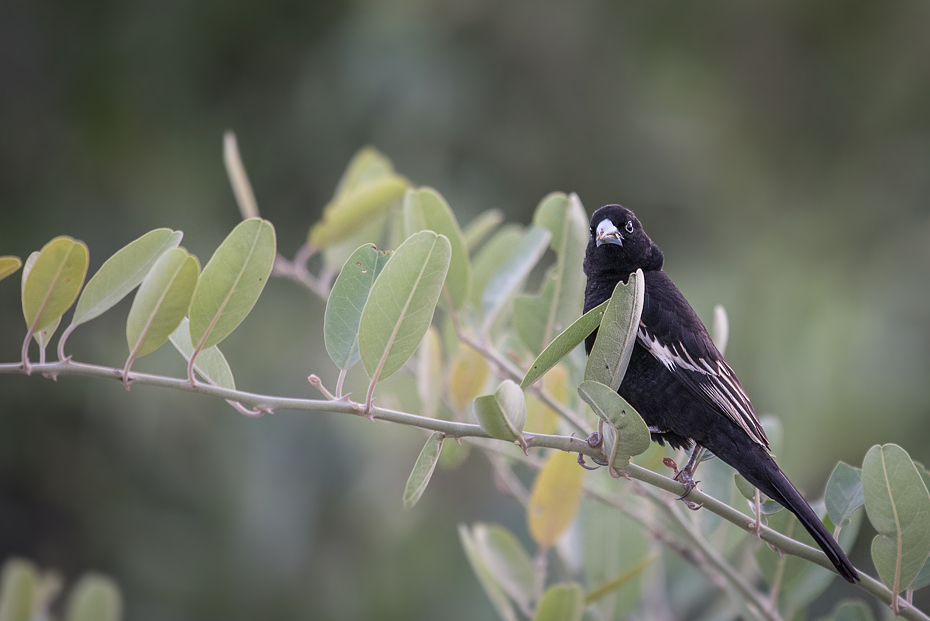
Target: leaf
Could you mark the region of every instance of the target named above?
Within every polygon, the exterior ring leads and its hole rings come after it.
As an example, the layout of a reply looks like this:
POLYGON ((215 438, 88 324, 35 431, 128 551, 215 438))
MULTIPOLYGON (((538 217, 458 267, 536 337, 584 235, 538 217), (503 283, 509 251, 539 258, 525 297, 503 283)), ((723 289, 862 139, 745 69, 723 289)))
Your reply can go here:
POLYGON ((438 330, 430 325, 418 349, 416 383, 422 409, 420 415, 435 418, 439 410, 439 406, 444 387, 441 345, 441 341, 438 330))
POLYGON ((398 175, 390 174, 360 186, 335 199, 324 208, 322 220, 311 229, 308 240, 311 246, 318 249, 324 249, 351 236, 369 221, 383 214, 389 207, 403 196, 410 182, 398 175))
POLYGON ((444 437, 441 432, 434 432, 428 438, 415 463, 406 485, 403 498, 404 510, 411 510, 419 500, 426 488, 434 471, 440 455, 444 437))
POLYGON ((150 231, 122 248, 104 262, 102 266, 88 282, 78 301, 71 324, 76 326, 96 318, 111 308, 140 284, 161 255, 180 244, 184 233, 164 228, 150 231))
POLYGON ((358 331, 361 314, 375 280, 386 264, 390 255, 379 251, 372 244, 364 244, 353 252, 346 262, 335 282, 327 302, 324 317, 324 341, 327 352, 335 365, 341 369, 350 369, 360 358, 358 343, 358 331))
POLYGON ((633 407, 628 404, 621 396, 609 387, 599 382, 586 380, 578 388, 579 395, 607 425, 609 429, 616 430, 615 434, 607 433, 608 446, 609 454, 613 456, 611 462, 614 467, 624 467, 628 465, 631 457, 644 453, 649 448, 651 438, 647 425, 633 407), (616 441, 610 438, 615 435, 616 441))
POLYGON ((517 617, 509 600, 493 574, 488 567, 479 550, 473 536, 466 525, 459 523, 458 530, 462 545, 471 566, 484 590, 496 611, 503 621, 517 621, 517 617))
POLYGON ((359 325, 359 350, 364 367, 372 381, 388 377, 400 368, 415 351, 430 324, 449 266, 452 247, 447 239, 430 231, 423 231, 410 237, 394 252, 374 284, 362 312, 359 325))
MULTIPOLYGON (((46 347, 59 326, 61 316, 49 325, 41 330, 33 332, 33 338, 39 346, 41 351, 40 355, 44 358, 46 347)), ((30 272, 40 254, 38 251, 34 251, 27 259, 23 270, 21 288, 21 292, 25 294, 25 286, 30 272)))
MULTIPOLYGON (((525 393, 527 405, 527 420, 526 429, 543 434, 554 434, 558 432, 560 418, 556 411, 532 394, 525 393)), ((552 368, 543 378, 543 388, 557 401, 569 406, 569 385, 571 381, 569 372, 565 365, 560 364, 552 368)))
POLYGON ((862 481, 862 471, 843 462, 838 462, 831 474, 826 485, 824 498, 828 514, 833 524, 840 527, 845 526, 853 513, 864 504, 864 493, 862 481))
POLYGON ((504 218, 503 212, 498 209, 489 209, 480 214, 465 227, 464 235, 469 252, 471 252, 489 235, 503 222, 504 218))
MULTIPOLYGON (((216 345, 200 352, 195 361, 194 368, 209 384, 232 390, 235 390, 235 381, 231 370, 224 356, 216 345)), ((189 362, 194 352, 194 347, 189 335, 189 320, 185 317, 169 337, 172 344, 181 354, 189 362)))
POLYGON ((480 353, 468 346, 459 347, 458 352, 450 364, 451 370, 450 388, 453 406, 459 411, 463 410, 482 392, 490 374, 490 370, 484 358, 480 353))
POLYGON ((863 460, 862 475, 866 511, 872 524, 879 533, 872 541, 872 558, 882 581, 896 593, 906 590, 922 568, 930 552, 930 495, 917 469, 905 450, 894 444, 872 446, 863 460))
POLYGON ((719 352, 723 355, 728 344, 729 328, 728 316, 724 306, 717 304, 714 308, 714 314, 712 328, 712 339, 719 352))
MULTIPOLYGON (((749 501, 749 508, 753 515, 755 514, 755 496, 757 489, 740 474, 734 473, 734 480, 738 491, 745 499, 749 501)), ((771 515, 779 512, 785 508, 776 501, 770 499, 764 494, 760 493, 760 501, 759 510, 762 515, 771 515)))
POLYGON ((581 314, 585 282, 577 272, 583 262, 589 233, 587 215, 576 194, 551 193, 541 201, 534 215, 533 224, 548 229, 552 234, 550 246, 557 256, 555 265, 547 272, 541 292, 537 295, 518 297, 514 302, 514 326, 521 339, 534 354, 538 355, 554 336, 566 328, 581 314))
POLYGON ((22 262, 20 258, 15 256, 0 256, 0 280, 2 280, 16 272, 22 265, 22 262))
POLYGON ((916 590, 924 588, 930 584, 930 559, 928 559, 919 573, 910 586, 910 590, 916 590))
POLYGON ((409 236, 422 230, 430 230, 447 238, 451 246, 451 258, 446 286, 455 308, 461 308, 468 298, 471 276, 471 269, 466 242, 453 213, 446 201, 437 191, 431 188, 407 189, 404 197, 403 208, 405 234, 409 236))
POLYGON ((198 261, 183 248, 174 248, 163 254, 154 265, 142 283, 135 297, 127 319, 127 340, 130 353, 127 369, 131 361, 154 351, 166 342, 187 314, 198 281, 199 267, 198 261))
POLYGON ((831 621, 875 621, 874 615, 871 609, 865 601, 857 600, 844 600, 836 604, 830 617, 823 618, 831 621))
POLYGON ((533 486, 527 509, 528 528, 532 537, 541 548, 550 548, 573 521, 578 511, 581 500, 583 469, 579 468, 575 457, 570 453, 554 451, 539 472, 533 486))
POLYGON ((504 592, 525 610, 538 598, 537 585, 537 576, 533 561, 515 535, 502 526, 494 525, 476 524, 472 530, 476 546, 488 568, 504 592))
POLYGON ((555 584, 547 589, 537 607, 534 621, 580 621, 584 608, 584 594, 580 585, 573 583, 568 584, 555 584))
POLYGON ((599 325, 609 302, 606 301, 579 318, 553 340, 536 359, 528 371, 521 384, 521 388, 525 389, 546 373, 586 339, 599 325))
POLYGON ((95 574, 86 574, 80 578, 69 596, 67 606, 66 621, 117 621, 122 618, 122 601, 118 587, 110 578, 95 574))
POLYGON ((525 232, 519 225, 507 224, 495 232, 474 256, 472 262, 472 284, 470 294, 471 303, 478 312, 483 312, 482 300, 488 284, 504 262, 513 254, 515 249, 523 239, 525 232))
POLYGON ((482 295, 482 307, 484 318, 484 331, 488 330, 507 300, 523 282, 544 253, 552 236, 549 230, 534 225, 528 230, 505 258, 499 263, 497 269, 489 279, 482 295))
POLYGON ((88 249, 84 243, 62 235, 54 239, 44 246, 29 273, 23 288, 23 309, 27 327, 31 331, 35 332, 47 327, 60 318, 76 299, 86 276, 88 261, 88 249))
POLYGON ((30 621, 33 617, 33 610, 39 578, 37 569, 33 563, 22 559, 12 558, 5 562, 0 579, 0 621, 30 621))
POLYGON ((493 395, 478 396, 474 401, 474 410, 479 426, 492 437, 511 442, 522 441, 522 432, 526 422, 526 402, 522 391, 512 380, 504 380, 499 386, 493 395))
POLYGON ((598 330, 598 334, 589 356, 583 379, 597 381, 608 386, 615 391, 619 388, 628 365, 636 340, 644 298, 644 277, 641 270, 637 270, 635 274, 631 274, 627 284, 618 283, 610 299, 598 330))
POLYGON ((236 329, 254 307, 270 275, 276 252, 275 231, 270 222, 253 217, 238 224, 217 249, 203 270, 190 304, 190 321, 191 339, 197 349, 202 350, 218 344, 236 329))

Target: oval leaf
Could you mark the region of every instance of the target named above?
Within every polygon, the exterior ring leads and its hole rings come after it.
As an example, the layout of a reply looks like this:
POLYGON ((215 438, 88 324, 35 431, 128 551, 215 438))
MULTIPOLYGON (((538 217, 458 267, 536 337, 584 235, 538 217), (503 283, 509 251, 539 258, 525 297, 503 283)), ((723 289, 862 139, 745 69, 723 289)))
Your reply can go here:
POLYGON ((517 244, 511 248, 505 259, 497 265, 496 270, 489 279, 482 295, 482 307, 484 318, 484 331, 488 330, 507 300, 522 284, 547 249, 552 233, 543 227, 533 226, 525 233, 517 244))
POLYGON ((561 452, 553 452, 540 471, 534 483, 527 509, 528 526, 531 535, 540 547, 545 548, 551 547, 572 522, 577 514, 581 501, 583 469, 579 468, 575 458, 571 453, 561 452))
POLYGON ((127 340, 130 352, 130 361, 154 351, 166 342, 188 312, 193 294, 198 281, 199 265, 196 259, 183 248, 174 248, 163 254, 152 268, 142 283, 135 297, 127 319, 127 340))
POLYGON ((28 275, 23 288, 23 309, 27 327, 34 332, 41 330, 59 319, 77 298, 85 278, 88 264, 88 249, 84 243, 62 235, 50 241, 40 252, 28 275))
POLYGON ((473 530, 474 539, 477 547, 488 568, 502 589, 523 609, 528 609, 532 602, 538 598, 537 587, 537 574, 532 560, 516 536, 503 526, 476 524, 473 530))
POLYGON ((508 441, 522 441, 522 432, 526 422, 526 402, 522 391, 512 380, 505 380, 499 386, 493 395, 486 395, 478 397, 474 400, 474 411, 480 427, 492 437, 508 441))
POLYGON ((0 579, 0 621, 30 621, 33 617, 33 611, 39 579, 37 570, 33 563, 19 559, 13 558, 5 562, 0 579))
POLYGON ((428 188, 408 189, 404 197, 403 210, 405 235, 409 236, 422 230, 429 230, 447 237, 451 245, 451 258, 446 286, 455 308, 460 308, 468 298, 471 276, 471 270, 466 242, 453 213, 445 200, 435 189, 428 188))
POLYGON ((504 218, 503 212, 497 209, 492 209, 484 211, 480 214, 465 227, 464 235, 469 252, 471 252, 498 226, 503 222, 504 218))
POLYGON ((111 256, 88 282, 79 299, 71 323, 76 326, 96 318, 116 304, 140 284, 160 256, 169 250, 178 246, 183 236, 183 232, 162 228, 149 232, 130 243, 111 256))
POLYGON ((473 535, 465 524, 459 524, 458 531, 462 545, 471 566, 484 590, 502 621, 518 621, 510 601, 490 570, 480 551, 473 535))
POLYGON ((862 472, 865 505, 868 516, 878 533, 872 543, 872 558, 880 577, 884 583, 897 593, 907 589, 923 567, 930 552, 930 494, 915 466, 905 450, 893 444, 872 447, 864 458, 862 472))
POLYGON ((404 491, 403 500, 404 509, 409 510, 416 505, 426 488, 434 471, 440 455, 444 437, 441 432, 434 432, 430 436, 420 453, 409 477, 404 491))
POLYGON ((22 262, 19 257, 13 256, 0 256, 0 281, 16 272, 22 265, 22 262))
POLYGON ((712 334, 712 339, 719 352, 723 355, 727 346, 729 334, 729 327, 728 316, 724 306, 717 304, 714 308, 714 315, 711 334, 712 334))
POLYGON ((518 297, 514 302, 514 325, 521 340, 537 356, 554 336, 565 329, 581 314, 585 283, 584 278, 578 278, 575 273, 583 261, 589 234, 588 220, 585 210, 576 194, 551 193, 541 201, 534 215, 533 224, 548 229, 552 234, 550 246, 557 256, 555 265, 547 272, 541 292, 537 295, 518 297))
POLYGON ((843 462, 838 462, 828 480, 825 490, 824 498, 828 515, 835 526, 844 527, 854 512, 864 504, 864 493, 862 481, 862 471, 843 462))
MULTIPOLYGON (((194 364, 194 369, 210 384, 235 391, 235 381, 231 370, 224 356, 216 345, 200 352, 194 364)), ((195 349, 190 339, 189 322, 186 316, 169 337, 172 344, 189 363, 195 349)))
MULTIPOLYGON (((52 337, 59 326, 61 317, 60 317, 41 330, 33 332, 33 337, 40 348, 40 360, 44 362, 45 350, 52 337)), ((38 251, 34 251, 27 259, 23 270, 21 288, 22 293, 24 293, 29 274, 40 254, 38 251)))
POLYGON ((641 270, 637 270, 635 274, 631 274, 627 284, 620 283, 616 286, 600 324, 594 345, 591 350, 583 379, 599 382, 608 386, 615 391, 619 388, 626 371, 636 340, 644 298, 644 278, 641 270))
POLYGON ((122 616, 122 601, 118 587, 109 577, 93 574, 87 574, 80 578, 70 594, 67 605, 66 621, 118 621, 122 616))
POLYGON ((386 264, 390 255, 379 251, 372 244, 363 244, 349 257, 334 284, 326 305, 324 317, 324 341, 327 352, 338 368, 347 370, 359 361, 358 333, 361 314, 376 278, 386 264))
POLYGON ((547 589, 539 603, 533 621, 580 621, 584 608, 584 594, 579 584, 556 584, 547 589))
POLYGON ((451 370, 450 388, 452 399, 452 404, 460 411, 464 410, 470 402, 483 391, 487 380, 490 374, 490 370, 483 356, 478 352, 470 347, 459 347, 458 352, 450 364, 451 370))
POLYGON ((322 220, 311 229, 308 240, 310 245, 318 249, 323 249, 347 238, 357 231, 370 220, 382 214, 394 203, 401 198, 409 185, 406 179, 398 175, 390 174, 366 184, 334 200, 324 208, 322 220))
POLYGON ((400 368, 415 351, 429 326, 449 267, 451 248, 447 239, 430 231, 423 231, 410 237, 394 252, 374 284, 362 312, 359 325, 359 350, 365 370, 374 381, 388 377, 400 368))
POLYGON ((579 385, 578 391, 580 396, 609 427, 617 430, 616 436, 617 442, 611 441, 607 448, 613 456, 611 463, 616 467, 623 467, 629 464, 630 458, 644 452, 649 448, 651 437, 647 425, 633 407, 628 404, 621 396, 609 387, 601 383, 588 380, 579 385))
POLYGON ((875 621, 874 615, 870 607, 863 600, 845 600, 837 604, 834 608, 832 616, 823 618, 829 621, 875 621))
POLYGON ((608 300, 586 313, 555 338, 536 359, 519 386, 524 389, 533 383, 553 367, 586 339, 598 326, 609 302, 608 300))
POLYGON ((196 288, 190 307, 190 321, 191 339, 197 349, 205 349, 217 344, 233 332, 249 313, 258 299, 270 275, 276 252, 275 230, 267 220, 253 218, 239 223, 217 249, 204 269, 196 288))
POLYGON ((430 325, 419 347, 417 362, 417 390, 421 405, 421 415, 433 418, 437 415, 444 388, 443 383, 443 375, 441 341, 438 330, 430 325))

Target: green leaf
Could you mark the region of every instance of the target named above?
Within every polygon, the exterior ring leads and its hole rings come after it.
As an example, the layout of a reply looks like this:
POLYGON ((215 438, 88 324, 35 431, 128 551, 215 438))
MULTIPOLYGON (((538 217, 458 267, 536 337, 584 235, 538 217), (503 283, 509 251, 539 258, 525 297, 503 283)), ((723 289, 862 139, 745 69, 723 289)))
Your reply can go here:
POLYGON ((450 264, 451 246, 447 239, 430 231, 423 231, 408 238, 390 258, 375 282, 362 312, 359 325, 359 351, 366 371, 373 381, 390 376, 402 366, 417 348, 431 321, 450 264))
POLYGON ((894 444, 872 446, 863 461, 862 476, 866 510, 870 520, 878 533, 872 543, 872 558, 881 579, 894 593, 906 590, 922 568, 930 553, 930 495, 917 469, 905 450, 894 444))
POLYGON ((528 371, 521 384, 521 388, 525 389, 539 379, 586 339, 598 326, 609 302, 607 301, 592 309, 579 318, 570 326, 555 338, 536 359, 528 371))
POLYGON ((203 270, 190 304, 190 321, 191 339, 197 349, 205 349, 219 343, 235 330, 250 312, 261 294, 271 272, 276 252, 275 230, 267 220, 252 218, 238 224, 217 249, 203 270))
POLYGON ((630 458, 646 451, 650 445, 650 434, 647 426, 635 409, 631 406, 614 390, 599 382, 586 380, 578 388, 579 395, 608 426, 604 430, 616 430, 615 434, 605 433, 608 444, 607 449, 613 457, 611 463, 616 467, 624 467, 629 464, 630 458))
POLYGON ((581 313, 584 294, 585 281, 577 272, 583 261, 589 235, 587 215, 576 194, 552 193, 542 200, 534 215, 533 224, 548 229, 552 233, 551 246, 557 257, 555 265, 547 272, 541 292, 537 295, 518 297, 514 302, 514 326, 521 339, 534 355, 538 355, 554 336, 569 326, 581 313))
POLYGON ((916 590, 924 588, 930 584, 930 559, 928 559, 921 570, 913 581, 910 586, 910 590, 916 590))
POLYGON ((503 591, 519 605, 521 609, 527 609, 538 598, 537 577, 533 561, 515 535, 502 526, 494 525, 476 524, 473 529, 473 533, 475 544, 488 568, 503 591))
POLYGON ((140 284, 159 257, 167 251, 178 246, 183 236, 183 232, 162 228, 149 232, 128 244, 106 260, 94 276, 89 280, 78 301, 71 324, 76 326, 91 320, 106 312, 140 284))
POLYGON ((310 245, 318 249, 324 249, 351 236, 371 220, 385 213, 390 206, 402 197, 409 184, 405 178, 392 174, 363 185, 341 197, 335 199, 324 208, 322 220, 311 229, 308 240, 310 245))
POLYGON ((182 248, 174 248, 163 254, 152 268, 142 283, 135 297, 127 319, 127 340, 130 353, 129 361, 147 355, 163 345, 188 312, 193 294, 198 281, 199 265, 196 258, 182 248))
POLYGON ((504 259, 498 263, 497 269, 489 279, 482 293, 482 307, 484 318, 484 331, 488 330, 507 300, 522 284, 544 253, 552 236, 550 231, 542 227, 534 226, 527 230, 520 241, 514 245, 504 259))
POLYGON ((538 473, 534 482, 526 512, 529 532, 538 545, 543 549, 552 547, 574 520, 580 507, 583 484, 583 469, 579 467, 573 454, 554 450, 538 473))
MULTIPOLYGON (((33 332, 33 338, 41 349, 41 360, 44 361, 45 349, 59 326, 61 317, 60 317, 41 330, 33 332)), ((34 265, 40 254, 37 250, 27 258, 22 275, 21 292, 25 294, 25 288, 28 277, 34 265)))
POLYGON ((94 574, 86 574, 78 580, 69 597, 67 605, 66 621, 117 621, 122 618, 122 599, 118 588, 114 581, 105 576, 94 574))
POLYGON ((438 330, 430 325, 419 347, 417 361, 417 390, 421 405, 421 415, 434 419, 439 411, 441 399, 444 392, 441 341, 438 330))
POLYGON ((329 356, 339 369, 348 369, 360 360, 358 341, 359 323, 363 309, 376 279, 387 262, 390 254, 378 251, 372 244, 365 244, 357 249, 348 259, 334 284, 326 305, 324 317, 324 342, 329 356))
POLYGON ((853 599, 839 601, 834 607, 832 614, 828 617, 822 617, 819 621, 875 621, 874 615, 867 603, 861 600, 853 599))
POLYGON ((838 462, 830 476, 826 486, 824 498, 828 514, 835 526, 845 526, 852 514, 864 504, 864 493, 862 481, 862 471, 843 462, 838 462))
POLYGON ((504 262, 513 254, 515 249, 523 239, 525 232, 521 226, 514 224, 507 224, 496 231, 473 257, 472 266, 472 283, 470 295, 471 303, 477 311, 483 312, 482 299, 488 284, 504 262))
POLYGON ((473 536, 466 525, 459 523, 458 530, 462 545, 471 566, 484 590, 496 611, 503 621, 517 621, 517 617, 507 596, 486 563, 480 552, 473 536))
POLYGON ((31 621, 33 617, 33 610, 38 584, 38 572, 33 563, 22 559, 12 558, 5 562, 0 579, 0 621, 31 621))
POLYGON ((474 410, 479 426, 492 437, 512 442, 522 440, 522 433, 526 420, 526 402, 522 391, 512 380, 505 380, 499 386, 493 395, 486 395, 475 398, 474 402, 474 410))
MULTIPOLYGON (((741 475, 736 472, 734 479, 737 489, 742 496, 749 501, 749 506, 754 516, 755 510, 755 494, 757 489, 741 475)), ((769 515, 777 513, 785 508, 777 502, 768 498, 766 495, 761 493, 759 510, 762 515, 769 515)))
POLYGON ((641 270, 637 270, 635 274, 631 274, 627 284, 618 283, 610 299, 598 330, 598 335, 590 353, 583 379, 597 381, 608 386, 615 391, 619 388, 626 371, 636 340, 644 298, 644 277, 641 270))
POLYGON ((77 297, 85 278, 88 264, 88 249, 84 243, 62 235, 54 239, 44 246, 29 273, 23 288, 23 307, 27 328, 34 332, 41 330, 61 318, 65 311, 73 304, 77 297))
POLYGON ((568 584, 557 584, 548 588, 541 599, 537 607, 534 621, 580 621, 584 608, 584 594, 580 585, 573 583, 568 584))
POLYGON ((22 265, 22 262, 20 258, 15 256, 0 256, 0 281, 16 272, 22 265))
POLYGON ((468 298, 471 276, 471 270, 466 242, 452 211, 443 197, 435 190, 431 188, 407 189, 403 204, 404 228, 406 237, 426 229, 447 237, 451 246, 451 258, 446 286, 455 308, 460 308, 468 298))
MULTIPOLYGON (((224 356, 216 345, 200 352, 195 361, 194 368, 209 384, 232 390, 235 390, 235 381, 231 370, 224 356)), ((194 346, 190 339, 189 322, 186 316, 169 337, 172 344, 181 354, 189 362, 194 352, 194 346)))
POLYGON ((430 480, 439 459, 444 437, 441 432, 434 432, 430 436, 420 453, 408 478, 403 497, 404 510, 410 510, 415 506, 424 492, 430 480))
POLYGON ((503 212, 497 209, 491 209, 483 212, 465 227, 464 234, 466 242, 469 252, 471 252, 496 228, 503 222, 504 218, 503 212))

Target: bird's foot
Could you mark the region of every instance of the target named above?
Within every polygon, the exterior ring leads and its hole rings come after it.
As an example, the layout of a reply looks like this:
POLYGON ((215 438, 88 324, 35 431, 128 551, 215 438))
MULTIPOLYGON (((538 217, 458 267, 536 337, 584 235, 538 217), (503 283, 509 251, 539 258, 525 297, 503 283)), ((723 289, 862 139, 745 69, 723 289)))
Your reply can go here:
POLYGON ((593 466, 588 466, 585 461, 583 453, 578 453, 578 458, 577 460, 579 465, 588 470, 597 470, 599 467, 608 465, 608 462, 599 460, 595 458, 591 457, 592 461, 597 465, 593 466))
POLYGON ((602 445, 603 441, 603 437, 598 431, 594 431, 585 439, 585 443, 592 448, 596 448, 602 445))

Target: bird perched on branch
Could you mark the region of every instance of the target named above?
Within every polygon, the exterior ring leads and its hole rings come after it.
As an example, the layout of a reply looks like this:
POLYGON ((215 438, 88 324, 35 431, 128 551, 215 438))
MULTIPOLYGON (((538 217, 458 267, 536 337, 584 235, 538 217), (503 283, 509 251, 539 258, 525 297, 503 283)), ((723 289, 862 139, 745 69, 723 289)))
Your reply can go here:
MULTIPOLYGON (((644 276, 644 302, 638 334, 626 374, 618 391, 639 413, 649 427, 653 440, 677 448, 695 447, 688 464, 676 477, 684 483, 689 494, 695 485, 692 478, 700 445, 734 468, 754 486, 795 514, 846 581, 858 582, 859 575, 843 551, 808 504, 771 457, 767 438, 748 397, 736 376, 714 344, 705 327, 682 294, 663 270, 663 254, 644 231, 640 222, 631 211, 619 205, 606 205, 593 213, 584 266, 587 281, 584 305, 584 313, 610 298, 619 281, 627 282, 630 274, 642 268, 644 276)), ((586 349, 589 354, 597 332, 586 338, 586 349)))

